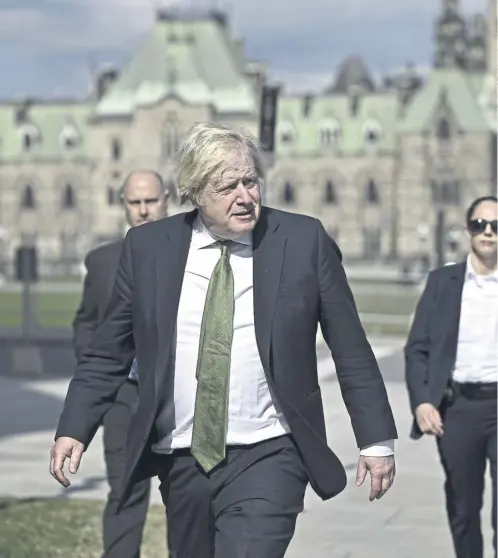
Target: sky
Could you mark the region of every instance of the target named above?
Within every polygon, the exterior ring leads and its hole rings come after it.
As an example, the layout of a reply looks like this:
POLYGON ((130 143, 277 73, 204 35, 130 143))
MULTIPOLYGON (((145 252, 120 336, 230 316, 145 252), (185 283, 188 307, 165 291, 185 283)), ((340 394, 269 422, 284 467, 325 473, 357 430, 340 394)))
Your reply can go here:
MULTIPOLYGON (((432 62, 434 22, 441 9, 442 0, 233 0, 225 3, 221 0, 182 0, 182 6, 227 9, 234 35, 244 39, 247 58, 266 61, 274 78, 285 83, 288 90, 296 91, 320 88, 328 84, 341 60, 350 55, 361 55, 376 76, 398 71, 409 61, 426 70, 432 62)), ((0 0, 0 98, 19 96, 53 97, 86 96, 91 85, 91 77, 99 67, 111 64, 123 65, 152 25, 156 8, 180 3, 160 0, 0 0)), ((489 0, 459 0, 464 14, 485 13, 489 0)))

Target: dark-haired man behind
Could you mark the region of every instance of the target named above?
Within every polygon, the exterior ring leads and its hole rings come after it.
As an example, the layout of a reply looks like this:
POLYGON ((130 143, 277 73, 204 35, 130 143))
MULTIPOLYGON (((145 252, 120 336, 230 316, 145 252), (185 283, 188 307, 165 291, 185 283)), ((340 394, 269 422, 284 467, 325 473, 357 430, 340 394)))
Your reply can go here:
POLYGON ((497 458, 498 302, 497 241, 497 197, 487 196, 478 199, 468 208, 466 222, 471 249, 466 261, 435 270, 430 275, 424 292, 418 305, 405 349, 406 377, 411 406, 415 419, 411 437, 418 438, 423 434, 435 435, 442 465, 445 473, 446 507, 457 558, 483 558, 483 546, 480 519, 483 497, 486 464, 489 460, 493 487, 492 522, 494 533, 493 542, 496 556, 496 462, 497 458))
MULTIPOLYGON (((105 415, 103 437, 104 453, 110 490, 103 517, 104 558, 139 558, 140 549, 150 496, 150 481, 146 480, 136 483, 120 512, 116 514, 116 506, 123 480, 126 458, 126 446, 129 427, 138 394, 138 370, 134 360, 128 379, 121 388, 110 411, 105 415)), ((89 345, 94 332, 102 320, 111 295, 124 240, 120 240, 98 247, 86 256, 85 265, 87 270, 82 299, 73 323, 73 343, 77 359, 89 345)), ((152 170, 134 171, 123 181, 122 198, 128 225, 133 227, 160 219, 166 215, 168 194, 160 176, 152 170)))

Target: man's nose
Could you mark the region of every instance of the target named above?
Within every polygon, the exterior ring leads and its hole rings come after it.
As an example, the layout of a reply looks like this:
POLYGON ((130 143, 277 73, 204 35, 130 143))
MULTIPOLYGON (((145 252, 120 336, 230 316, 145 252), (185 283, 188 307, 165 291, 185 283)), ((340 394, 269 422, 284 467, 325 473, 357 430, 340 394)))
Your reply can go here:
POLYGON ((493 232, 492 230, 491 223, 487 223, 486 226, 484 233, 487 236, 492 236, 493 232))
POLYGON ((250 204, 252 203, 252 199, 247 188, 240 182, 238 186, 238 200, 239 204, 243 204, 245 205, 250 204))
POLYGON ((148 207, 146 203, 145 202, 141 202, 140 207, 140 213, 143 217, 144 216, 148 214, 148 207))

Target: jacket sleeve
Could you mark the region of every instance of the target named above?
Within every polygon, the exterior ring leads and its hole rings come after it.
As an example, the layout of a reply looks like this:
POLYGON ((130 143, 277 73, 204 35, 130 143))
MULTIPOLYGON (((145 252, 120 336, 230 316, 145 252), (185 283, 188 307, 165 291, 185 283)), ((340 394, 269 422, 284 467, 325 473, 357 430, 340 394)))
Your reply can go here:
POLYGON ((320 303, 319 318, 323 336, 332 354, 341 391, 352 425, 358 447, 362 448, 397 438, 396 428, 383 379, 374 355, 359 318, 354 299, 340 259, 340 253, 335 243, 328 235, 319 221, 318 223, 318 268, 320 295, 320 303))
POLYGON ((86 275, 84 281, 82 297, 72 324, 73 332, 73 346, 77 361, 79 360, 82 352, 90 343, 98 323, 98 294, 96 291, 96 283, 94 277, 96 266, 90 254, 85 260, 86 275))
POLYGON ((429 377, 429 357, 431 344, 430 337, 430 325, 431 313, 435 307, 436 291, 437 293, 436 277, 430 274, 422 295, 417 305, 407 341, 404 349, 405 363, 405 376, 412 412, 421 404, 430 401, 430 397, 428 381, 429 377))
POLYGON ((56 439, 62 436, 67 436, 77 439, 86 446, 90 443, 105 414, 110 408, 116 397, 118 390, 127 378, 135 352, 132 317, 133 276, 132 255, 132 236, 130 231, 125 240, 118 268, 113 292, 103 320, 98 326, 89 345, 81 353, 73 378, 70 383, 56 433, 56 439))

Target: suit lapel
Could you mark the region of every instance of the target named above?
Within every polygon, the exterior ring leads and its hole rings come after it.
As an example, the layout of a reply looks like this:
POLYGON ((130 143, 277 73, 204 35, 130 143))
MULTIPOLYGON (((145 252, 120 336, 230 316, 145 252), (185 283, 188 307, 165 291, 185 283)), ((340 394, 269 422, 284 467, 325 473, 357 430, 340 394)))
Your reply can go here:
POLYGON ((164 243, 159 247, 156 260, 157 288, 156 298, 157 302, 157 337, 158 355, 155 375, 156 393, 158 393, 160 384, 167 368, 172 346, 175 336, 178 309, 181 291, 192 233, 192 227, 197 211, 183 214, 182 218, 171 220, 164 238, 164 243))
POLYGON ((452 272, 450 276, 450 280, 446 286, 445 298, 446 302, 444 310, 446 317, 447 330, 448 334, 447 338, 448 354, 452 354, 453 362, 456 357, 456 352, 458 341, 459 326, 461 309, 461 301, 467 263, 463 262, 452 266, 452 272))
POLYGON ((253 283, 255 331, 257 343, 263 366, 266 372, 270 373, 270 359, 271 331, 283 263, 286 240, 285 235, 278 221, 272 217, 272 213, 266 208, 262 208, 261 216, 253 235, 253 283))

